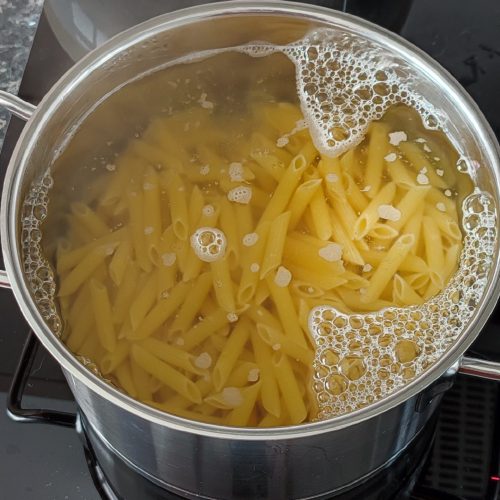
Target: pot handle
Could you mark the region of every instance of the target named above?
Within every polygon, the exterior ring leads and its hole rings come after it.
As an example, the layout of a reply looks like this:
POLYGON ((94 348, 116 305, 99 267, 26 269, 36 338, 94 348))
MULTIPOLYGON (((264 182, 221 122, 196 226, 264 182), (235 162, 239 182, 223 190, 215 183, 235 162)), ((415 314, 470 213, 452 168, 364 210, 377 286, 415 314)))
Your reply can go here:
POLYGON ((76 414, 53 410, 45 409, 27 409, 22 407, 22 401, 27 382, 31 373, 32 366, 40 343, 35 334, 30 330, 19 363, 14 374, 8 396, 7 409, 7 413, 9 417, 18 422, 29 423, 42 423, 67 427, 75 427, 77 418, 76 414))
MULTIPOLYGON (((36 109, 36 106, 29 103, 10 93, 0 90, 0 108, 4 107, 14 115, 26 121, 30 118, 36 109)), ((0 288, 11 288, 10 282, 7 275, 6 271, 0 269, 0 288)))
POLYGON ((36 109, 36 106, 23 100, 16 96, 7 92, 0 90, 0 107, 4 107, 13 114, 18 117, 26 121, 30 118, 36 109))
POLYGON ((498 362, 489 361, 471 357, 464 356, 460 362, 459 373, 466 375, 500 382, 500 363, 498 362))

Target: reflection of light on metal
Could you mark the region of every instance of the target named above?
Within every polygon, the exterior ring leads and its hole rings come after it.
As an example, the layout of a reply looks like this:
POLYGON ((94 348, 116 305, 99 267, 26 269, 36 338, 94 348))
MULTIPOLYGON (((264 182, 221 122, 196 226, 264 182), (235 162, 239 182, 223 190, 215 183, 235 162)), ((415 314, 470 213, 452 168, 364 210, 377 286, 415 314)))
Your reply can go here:
POLYGON ((97 46, 98 44, 106 39, 96 28, 95 24, 81 8, 79 4, 75 2, 71 4, 74 25, 76 29, 76 35, 81 42, 90 50, 97 46))
POLYGON ((100 45, 122 28, 120 23, 110 18, 110 10, 98 0, 69 0, 62 2, 55 0, 45 0, 44 11, 48 22, 54 34, 62 48, 72 59, 76 61, 95 48, 100 45))
POLYGON ((489 478, 493 481, 500 481, 500 476, 494 475, 489 478))

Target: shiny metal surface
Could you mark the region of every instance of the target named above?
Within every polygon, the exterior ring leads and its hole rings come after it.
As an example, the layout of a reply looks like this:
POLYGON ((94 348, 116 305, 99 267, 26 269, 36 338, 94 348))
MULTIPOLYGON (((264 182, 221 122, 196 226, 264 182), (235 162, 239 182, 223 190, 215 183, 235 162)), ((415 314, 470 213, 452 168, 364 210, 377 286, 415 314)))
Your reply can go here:
POLYGON ((402 451, 425 425, 438 406, 440 396, 435 397, 422 413, 416 412, 417 395, 386 412, 356 425, 355 429, 349 427, 328 433, 278 439, 271 435, 267 438, 250 441, 236 435, 230 439, 222 439, 160 427, 126 411, 97 395, 77 379, 66 373, 71 388, 78 396, 83 412, 101 440, 132 467, 160 485, 189 498, 270 498, 274 499, 329 497, 328 493, 353 487, 402 451))
MULTIPOLYGON (((4 91, 0 90, 0 108, 4 108, 16 116, 24 120, 28 120, 36 109, 34 105, 23 100, 16 96, 4 91)), ((11 288, 11 285, 7 275, 6 271, 0 269, 0 288, 11 288)))
POLYGON ((500 292, 498 257, 489 277, 489 283, 475 315, 463 334, 441 360, 405 388, 370 406, 330 420, 292 427, 269 429, 237 429, 195 422, 162 413, 131 399, 85 369, 52 333, 39 314, 26 284, 20 263, 19 226, 20 207, 28 186, 54 161, 54 154, 80 121, 88 116, 97 101, 135 75, 196 50, 223 47, 258 39, 278 43, 287 43, 297 39, 314 26, 332 26, 356 32, 379 43, 410 63, 421 76, 421 91, 429 101, 447 112, 451 134, 460 140, 468 154, 485 165, 478 179, 480 187, 493 193, 498 211, 500 176, 498 144, 488 124, 475 105, 454 79, 427 56, 399 37, 357 18, 326 9, 285 2, 254 2, 238 1, 205 6, 155 18, 117 36, 88 55, 63 76, 42 101, 23 131, 9 165, 2 196, 1 225, 4 259, 14 293, 26 318, 46 348, 60 362, 77 401, 91 424, 107 443, 137 467, 157 480, 206 497, 234 497, 228 485, 238 483, 240 478, 272 487, 272 498, 315 496, 343 488, 386 462, 408 444, 434 411, 439 398, 435 398, 423 410, 415 411, 415 402, 422 391, 455 364, 480 331, 494 306, 500 292))
POLYGON ((468 357, 464 357, 461 361, 459 373, 490 380, 500 381, 500 363, 468 357))
POLYGON ((16 96, 1 90, 0 91, 0 107, 5 107, 9 111, 20 118, 27 120, 31 117, 36 108, 35 106, 23 100, 16 96))
POLYGON ((6 271, 2 270, 0 270, 0 288, 11 288, 11 285, 7 275, 6 271))

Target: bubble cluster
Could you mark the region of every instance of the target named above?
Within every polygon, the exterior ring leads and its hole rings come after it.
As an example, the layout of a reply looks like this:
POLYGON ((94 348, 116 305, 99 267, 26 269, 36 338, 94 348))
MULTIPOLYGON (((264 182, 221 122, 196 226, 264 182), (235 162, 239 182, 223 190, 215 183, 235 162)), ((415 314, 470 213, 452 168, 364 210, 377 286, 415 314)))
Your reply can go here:
POLYGON ((228 200, 232 202, 243 204, 247 204, 250 202, 252 195, 252 188, 248 186, 239 186, 230 190, 227 195, 228 200))
POLYGON ((406 104, 419 112, 427 129, 437 129, 444 121, 444 116, 417 91, 414 77, 408 64, 380 46, 355 34, 331 28, 320 28, 313 31, 297 42, 284 46, 253 43, 236 49, 254 57, 260 57, 277 52, 285 54, 295 64, 297 89, 304 117, 316 146, 320 152, 328 156, 337 156, 360 143, 371 121, 379 119, 392 104, 406 104))
POLYGON ((43 253, 41 244, 42 236, 42 225, 47 216, 49 200, 49 192, 53 184, 53 180, 48 170, 40 180, 34 182, 23 203, 21 225, 22 232, 21 236, 22 246, 23 268, 34 300, 43 318, 57 337, 61 337, 62 331, 62 324, 55 303, 56 286, 54 273, 43 253))
MULTIPOLYGON (((494 203, 490 195, 477 189, 463 203, 463 225, 465 236, 459 269, 446 288, 438 295, 422 305, 402 308, 388 308, 375 313, 346 315, 330 305, 315 307, 309 315, 309 328, 316 343, 313 384, 319 405, 318 419, 325 419, 361 408, 385 397, 420 375, 444 353, 466 329, 481 300, 492 264, 497 234, 497 221, 494 203)), ((446 116, 430 104, 418 91, 416 78, 408 64, 374 43, 347 32, 325 28, 316 30, 297 42, 286 46, 277 46, 258 42, 239 47, 205 52, 192 56, 193 61, 231 50, 239 51, 254 57, 262 57, 278 52, 287 56, 295 65, 297 90, 304 118, 293 130, 278 139, 277 146, 285 147, 291 135, 307 125, 317 149, 327 156, 337 156, 360 143, 371 121, 379 119, 392 104, 404 104, 418 110, 426 128, 446 130, 446 116)), ((33 183, 22 208, 22 252, 24 271, 36 304, 42 316, 56 336, 62 337, 63 325, 57 310, 55 276, 42 251, 42 224, 47 215, 50 189, 53 183, 50 170, 38 181, 33 183)), ((225 255, 226 236, 218 228, 202 227, 191 236, 190 243, 197 256, 205 262, 213 262, 225 255)), ((243 185, 231 189, 226 197, 234 203, 248 204, 252 196, 251 187, 243 185)), ((462 155, 457 163, 457 170, 473 176, 480 164, 462 155)), ((232 182, 244 182, 244 167, 235 161, 230 165, 229 174, 232 182)), ((227 405, 234 405, 242 399, 239 389, 229 387, 223 395, 227 405)), ((96 365, 89 359, 78 356, 83 365, 102 378, 96 365)), ((321 256, 327 260, 337 260, 339 250, 331 247, 321 256)), ((250 246, 257 242, 257 235, 252 233, 243 237, 243 245, 250 246)), ((165 253, 161 259, 166 267, 174 264, 175 254, 165 253)), ((80 124, 76 124, 56 153, 63 151, 80 124)), ((401 132, 392 132, 391 143, 406 139, 401 132)), ((278 282, 288 283, 290 277, 283 267, 278 282)), ((426 172, 419 172, 418 183, 429 184, 426 172)), ((197 360, 197 364, 208 365, 209 361, 204 352, 197 360)), ((200 167, 200 174, 207 175, 212 168, 208 164, 200 167)), ((259 263, 249 265, 252 272, 260 272, 259 263)), ((228 321, 238 321, 237 313, 229 313, 228 321)), ((211 108, 211 103, 202 95, 200 102, 211 108)), ((203 210, 208 217, 214 208, 208 205, 203 210)), ((369 272, 372 268, 366 264, 362 271, 369 272)), ((386 161, 394 161, 396 157, 387 155, 386 161)), ((361 192, 367 192, 372 188, 366 185, 361 192)), ((273 344, 273 350, 280 349, 280 344, 273 344)), ((387 219, 396 217, 392 210, 387 219)), ((110 164, 106 168, 113 171, 114 165, 110 164)), ((328 182, 339 181, 334 176, 328 182)))
POLYGON ((226 244, 226 238, 223 232, 217 228, 207 227, 201 227, 191 236, 190 240, 191 246, 199 259, 205 262, 213 262, 223 257, 225 252, 226 244))
POLYGON ((289 56, 296 66, 297 86, 304 114, 317 146, 325 154, 336 156, 358 144, 362 139, 370 122, 380 118, 391 104, 401 103, 411 106, 421 113, 424 122, 428 128, 437 128, 436 111, 424 98, 413 91, 411 73, 405 71, 405 64, 380 47, 354 34, 325 28, 313 32, 300 41, 285 49, 284 53, 289 56))
POLYGON ((383 398, 400 388, 410 380, 417 377, 442 356, 466 328, 480 301, 487 283, 489 270, 492 265, 497 234, 497 220, 494 202, 490 194, 477 190, 463 201, 464 246, 461 257, 459 269, 446 288, 440 294, 421 305, 402 308, 388 308, 375 313, 346 315, 328 304, 313 308, 309 317, 309 327, 317 346, 314 364, 314 389, 317 395, 320 410, 317 418, 322 419, 354 411, 383 398))

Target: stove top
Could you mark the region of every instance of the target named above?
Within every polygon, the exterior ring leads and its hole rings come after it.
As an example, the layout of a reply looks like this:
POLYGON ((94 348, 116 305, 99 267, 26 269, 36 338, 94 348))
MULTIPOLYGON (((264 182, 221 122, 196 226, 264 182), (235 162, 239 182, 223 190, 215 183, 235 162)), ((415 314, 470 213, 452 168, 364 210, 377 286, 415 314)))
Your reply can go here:
MULTIPOLYGON (((324 0, 311 3, 347 11, 359 15, 397 32, 436 59, 458 79, 479 105, 496 134, 500 138, 500 101, 497 90, 500 79, 500 2, 496 0, 377 0, 324 0)), ((499 498, 500 414, 499 386, 495 383, 458 376, 453 388, 445 395, 437 425, 435 443, 424 471, 414 480, 413 498, 462 498, 472 500, 499 498)), ((76 61, 92 49, 120 31, 156 15, 179 8, 204 3, 200 1, 126 0, 46 0, 19 94, 22 98, 36 104, 61 75, 76 61)), ((23 425, 9 420, 4 412, 0 413, 0 487, 4 498, 20 499, 100 499, 101 495, 93 484, 80 439, 73 430, 50 426, 23 425)), ((11 293, 2 290, 0 297, 3 325, 0 334, 0 406, 5 407, 7 392, 29 329, 21 314, 11 293)), ((41 348, 34 363, 24 404, 68 411, 75 410, 70 392, 57 363, 41 348)), ((471 349, 475 356, 500 361, 500 311, 498 307, 471 349)), ((0 157, 0 176, 4 175, 12 151, 23 125, 18 119, 12 118, 0 157)))

